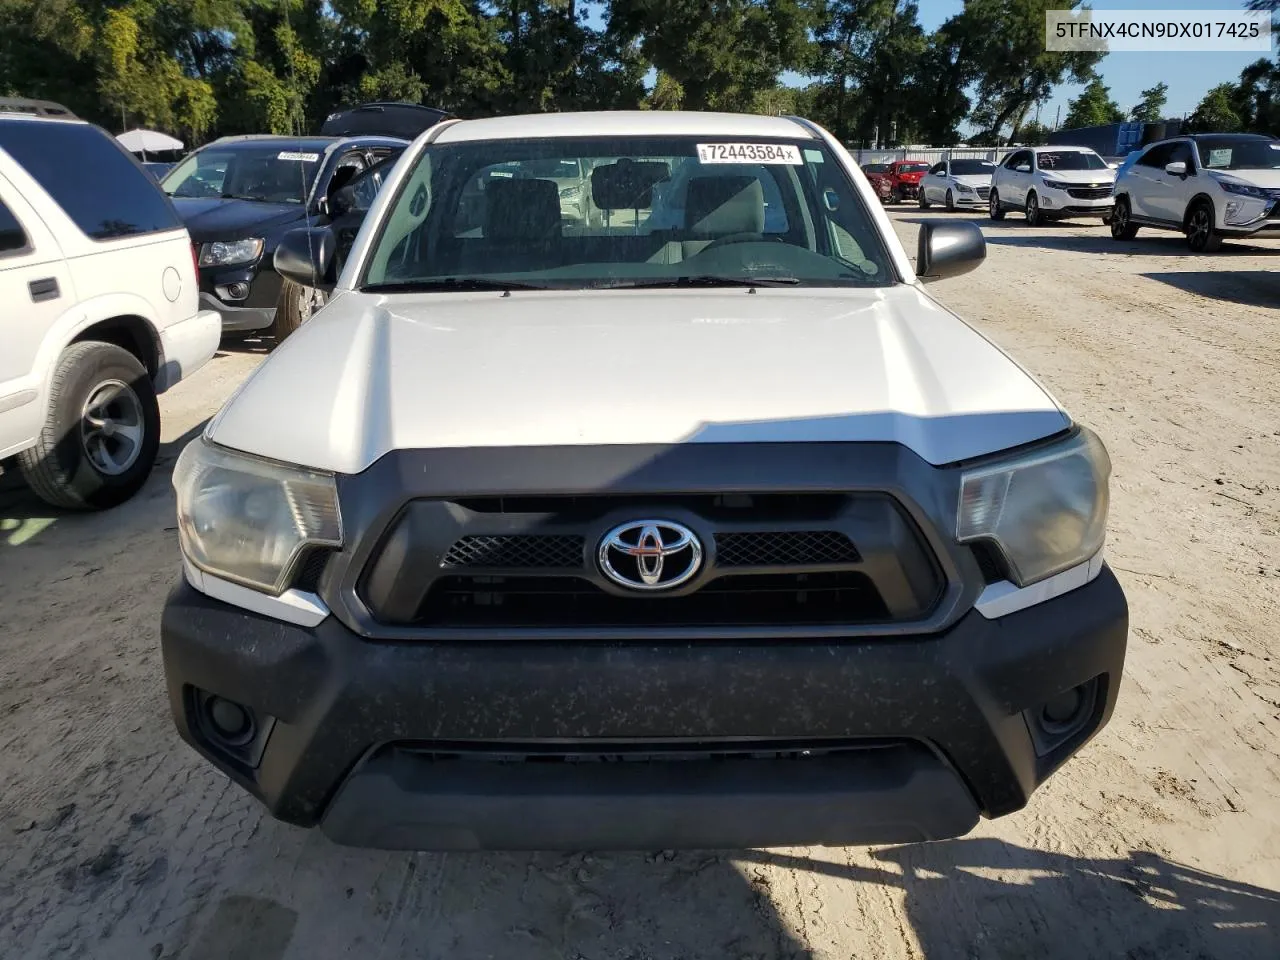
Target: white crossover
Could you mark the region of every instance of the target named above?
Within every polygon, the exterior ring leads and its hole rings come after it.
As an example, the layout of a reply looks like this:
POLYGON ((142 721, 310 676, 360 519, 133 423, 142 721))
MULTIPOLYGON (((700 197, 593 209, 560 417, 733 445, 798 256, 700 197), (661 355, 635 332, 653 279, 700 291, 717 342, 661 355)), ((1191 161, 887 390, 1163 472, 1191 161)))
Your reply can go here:
POLYGON ((988 203, 990 218, 1000 221, 1008 210, 1022 212, 1028 226, 1038 226, 1046 220, 1079 217, 1098 217, 1109 220, 1113 207, 1112 191, 1116 177, 1115 172, 1103 158, 1090 148, 1069 146, 1043 146, 1018 149, 1009 154, 995 170, 988 203))
POLYGON ((1258 134, 1199 134, 1154 143, 1125 165, 1115 185, 1115 213, 1110 224, 1113 238, 1131 240, 1142 226, 1183 232, 1193 253, 1214 252, 1226 237, 1280 236, 1280 139, 1258 134))

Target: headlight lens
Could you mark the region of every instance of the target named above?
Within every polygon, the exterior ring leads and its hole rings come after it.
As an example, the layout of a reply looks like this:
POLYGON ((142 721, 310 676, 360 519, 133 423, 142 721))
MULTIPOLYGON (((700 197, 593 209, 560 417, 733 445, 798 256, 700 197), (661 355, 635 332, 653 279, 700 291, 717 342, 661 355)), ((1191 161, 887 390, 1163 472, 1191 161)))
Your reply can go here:
POLYGON ((1216 179, 1219 186, 1228 193, 1263 199, 1268 198, 1269 193, 1261 188, 1238 181, 1220 177, 1216 179))
POLYGON ((1053 180, 1042 178, 1042 182, 1045 187, 1058 190, 1064 190, 1068 188, 1068 184, 1053 180))
POLYGON ((203 244, 200 251, 199 266, 204 267, 237 265, 254 261, 263 253, 264 241, 261 237, 232 241, 217 241, 203 244))
POLYGON ((186 445, 175 467, 173 482, 177 495, 178 524, 182 551, 189 561, 206 572, 277 596, 284 590, 296 559, 307 546, 342 546, 342 527, 333 475, 255 458, 217 446, 201 439, 186 445))
POLYGON ((974 188, 968 184, 958 181, 953 181, 954 184, 960 192, 970 193, 975 192, 974 188))
POLYGON ((962 479, 957 520, 957 538, 961 543, 988 539, 1001 549, 1016 582, 1024 587, 1070 568, 1093 557, 1103 547, 1108 506, 1109 458, 1099 438, 1082 428, 1076 436, 1047 450, 1039 450, 1000 464, 965 473, 962 479))
POLYGON ((581 193, 581 188, 577 186, 571 186, 560 189, 559 194, 560 198, 564 200, 575 200, 579 198, 581 193))

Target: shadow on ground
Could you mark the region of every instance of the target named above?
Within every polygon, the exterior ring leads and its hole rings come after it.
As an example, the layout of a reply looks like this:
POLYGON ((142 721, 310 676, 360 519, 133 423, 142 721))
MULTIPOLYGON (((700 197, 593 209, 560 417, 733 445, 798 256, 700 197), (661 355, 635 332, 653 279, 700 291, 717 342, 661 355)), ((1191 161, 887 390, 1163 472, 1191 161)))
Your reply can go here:
POLYGON ((1089 858, 1023 848, 995 839, 974 838, 872 851, 871 857, 884 868, 830 862, 764 852, 748 852, 743 860, 823 874, 842 880, 896 886, 904 889, 906 917, 926 958, 1070 958, 1121 957, 1133 960, 1180 958, 1242 960, 1280 957, 1280 893, 1222 878, 1139 850, 1119 858, 1089 858))
POLYGON ((174 521, 173 495, 170 483, 173 465, 184 446, 201 434, 210 418, 206 418, 178 437, 160 444, 154 469, 143 488, 129 501, 112 509, 99 512, 70 511, 48 505, 26 488, 14 460, 11 468, 0 474, 0 556, 12 549, 48 541, 56 531, 60 540, 64 536, 96 538, 132 531, 155 525, 172 525, 174 521))
POLYGON ((1280 273, 1272 271, 1241 271, 1225 270, 1214 272, 1162 272, 1144 273, 1143 276, 1168 284, 1189 293, 1248 306, 1280 308, 1280 273))

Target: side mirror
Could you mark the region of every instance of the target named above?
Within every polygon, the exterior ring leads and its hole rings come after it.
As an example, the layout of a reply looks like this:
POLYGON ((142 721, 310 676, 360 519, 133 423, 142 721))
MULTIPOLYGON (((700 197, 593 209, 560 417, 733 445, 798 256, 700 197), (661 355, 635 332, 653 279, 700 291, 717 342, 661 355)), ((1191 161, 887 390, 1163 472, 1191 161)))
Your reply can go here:
POLYGON ((293 229, 285 234, 276 249, 273 259, 274 268, 279 275, 303 286, 328 291, 336 284, 335 266, 336 236, 326 227, 293 229))
POLYGON ((934 280, 963 274, 975 269, 986 257, 986 244, 981 230, 972 222, 940 221, 923 221, 919 232, 916 265, 916 276, 923 280, 934 280))
POLYGON ((1031 166, 1024 164, 1020 164, 1015 168, 1016 172, 1025 173, 1031 173, 1031 166))
POLYGON ((1186 163, 1181 161, 1167 163, 1164 169, 1167 174, 1174 176, 1185 177, 1188 172, 1186 163))

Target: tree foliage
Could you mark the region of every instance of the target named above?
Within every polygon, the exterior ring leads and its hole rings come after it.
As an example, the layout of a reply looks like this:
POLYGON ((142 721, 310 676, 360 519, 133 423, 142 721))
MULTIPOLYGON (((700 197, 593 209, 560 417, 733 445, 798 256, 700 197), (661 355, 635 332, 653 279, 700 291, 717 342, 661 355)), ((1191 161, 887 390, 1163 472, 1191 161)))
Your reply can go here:
POLYGON ((1240 118, 1234 107, 1233 102, 1237 87, 1229 82, 1212 87, 1201 101, 1193 115, 1188 120, 1190 127, 1197 132, 1237 132, 1242 124, 1240 118))
MULTIPOLYGON (((845 141, 862 145, 916 142, 955 145, 968 125, 976 142, 1027 141, 1047 134, 1028 117, 1063 81, 1088 84, 1067 118, 1069 124, 1108 122, 1119 112, 1093 72, 1101 54, 1047 52, 1043 37, 1045 9, 1079 5, 1081 0, 966 0, 963 9, 930 33, 920 25, 920 0, 0 0, 0 94, 50 98, 113 130, 134 126, 162 128, 195 144, 216 135, 247 132, 311 132, 337 107, 374 98, 422 102, 467 116, 577 109, 714 109, 809 115, 845 141)), ((1202 104, 1201 120, 1274 132, 1280 117, 1280 62, 1260 60, 1202 104)), ((1159 118, 1168 88, 1156 83, 1130 112, 1137 119, 1159 118)), ((1275 10, 1280 0, 1253 0, 1275 10)))
POLYGON ((1109 88, 1098 78, 1094 78, 1085 88, 1079 97, 1069 101, 1067 116, 1063 125, 1068 128, 1095 126, 1120 122, 1125 119, 1124 113, 1116 102, 1111 99, 1109 88))
POLYGON ((1130 110, 1130 117, 1133 121, 1156 122, 1162 120, 1167 98, 1168 85, 1161 82, 1141 92, 1141 101, 1130 110))

